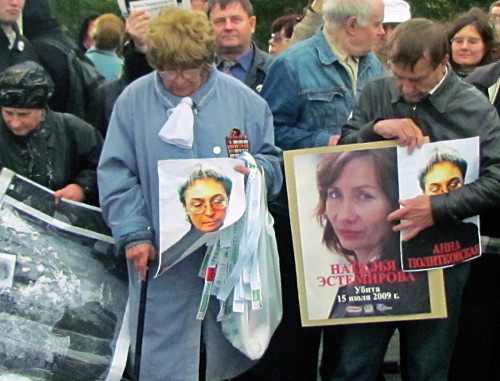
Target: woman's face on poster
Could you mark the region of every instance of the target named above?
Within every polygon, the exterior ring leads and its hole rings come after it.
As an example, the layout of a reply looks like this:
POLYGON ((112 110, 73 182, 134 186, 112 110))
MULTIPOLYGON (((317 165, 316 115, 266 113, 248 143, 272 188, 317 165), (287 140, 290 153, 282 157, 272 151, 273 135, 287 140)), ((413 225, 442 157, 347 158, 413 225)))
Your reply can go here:
POLYGON ((455 165, 449 162, 444 161, 436 164, 428 171, 424 178, 425 192, 426 195, 437 195, 461 188, 464 183, 463 175, 460 169, 455 165))
POLYGON ((224 222, 227 212, 228 196, 222 184, 215 179, 207 178, 198 180, 186 189, 184 196, 186 213, 194 227, 203 232, 212 232, 221 228, 224 222))
POLYGON ((326 215, 342 247, 355 252, 367 251, 372 252, 377 249, 381 249, 384 243, 392 233, 392 224, 386 220, 391 211, 391 203, 380 187, 375 166, 368 158, 355 158, 348 162, 342 170, 337 180, 332 184, 328 190, 326 205, 326 215))

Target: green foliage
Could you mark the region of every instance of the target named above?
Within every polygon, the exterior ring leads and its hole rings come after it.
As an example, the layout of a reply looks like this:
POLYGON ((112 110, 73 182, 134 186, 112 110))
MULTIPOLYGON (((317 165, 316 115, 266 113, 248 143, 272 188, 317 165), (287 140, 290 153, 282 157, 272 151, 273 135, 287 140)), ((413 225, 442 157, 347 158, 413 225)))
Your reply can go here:
POLYGON ((108 13, 114 13, 120 16, 119 8, 116 0, 51 0, 51 6, 54 14, 57 18, 70 37, 76 40, 79 28, 84 18, 89 15, 95 13, 99 14, 108 13))
POLYGON ((251 0, 254 7, 254 12, 257 17, 257 29, 254 37, 260 48, 267 52, 269 38, 271 33, 271 23, 277 18, 285 14, 296 13, 303 14, 303 8, 309 4, 308 0, 251 0))
POLYGON ((471 7, 478 7, 486 11, 488 11, 490 4, 495 0, 419 0, 407 0, 411 5, 412 17, 422 17, 442 21, 447 21, 454 18, 458 14, 468 11, 471 7))

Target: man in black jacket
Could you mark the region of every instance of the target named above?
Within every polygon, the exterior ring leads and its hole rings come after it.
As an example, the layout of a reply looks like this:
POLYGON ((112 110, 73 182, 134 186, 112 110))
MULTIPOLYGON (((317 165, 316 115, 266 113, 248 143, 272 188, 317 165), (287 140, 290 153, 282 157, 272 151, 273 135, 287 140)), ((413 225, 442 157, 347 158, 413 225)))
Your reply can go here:
MULTIPOLYGON (((500 379, 500 365, 498 361, 500 357, 500 327, 498 323, 500 319, 500 279, 499 275, 500 267, 500 209, 500 205, 481 216, 481 236, 483 256, 471 263, 471 273, 464 290, 456 345, 450 369, 450 381, 468 380, 474 378, 480 380, 495 380, 500 379)), ((485 94, 500 115, 500 98, 499 94, 500 82, 500 61, 477 68, 464 80, 472 84, 485 94)))
POLYGON ((83 54, 79 49, 75 42, 68 37, 63 31, 58 20, 52 14, 49 0, 26 0, 23 16, 24 35, 28 38, 42 66, 47 70, 55 85, 54 94, 49 103, 50 108, 54 111, 74 114, 79 117, 88 119, 87 115, 81 111, 77 111, 86 107, 72 108, 72 104, 84 105, 89 101, 88 96, 85 91, 73 91, 72 86, 70 72, 70 68, 68 62, 68 54, 73 50, 80 59, 92 64, 83 54), (51 41, 54 41, 63 48, 60 48, 54 45, 51 41))
MULTIPOLYGON (((396 28, 391 40, 390 55, 392 76, 387 76, 374 80, 364 87, 351 118, 342 130, 341 144, 357 143, 390 139, 402 146, 407 146, 410 152, 422 145, 423 136, 429 136, 431 141, 438 141, 479 136, 481 156, 479 178, 451 192, 433 196, 421 195, 412 199, 400 201, 402 208, 388 215, 391 220, 402 221, 393 228, 397 231, 406 230, 405 240, 410 240, 427 227, 435 225, 451 225, 465 218, 479 214, 483 217, 500 206, 500 121, 495 110, 476 89, 460 80, 449 67, 446 38, 440 26, 430 20, 413 19, 396 28)), ((381 323, 347 326, 342 344, 340 365, 333 379, 367 379, 370 375, 376 375, 373 365, 383 355, 392 332, 397 326, 402 342, 402 373, 406 378, 417 379, 447 380, 450 361, 455 339, 463 289, 469 273, 470 263, 461 263, 444 270, 445 277, 448 318, 394 323, 381 323)))
POLYGON ((28 60, 37 61, 36 55, 28 41, 28 40, 21 35, 17 26, 17 22, 20 18, 24 5, 24 0, 15 2, 4 0, 0 0, 0 72, 4 71, 8 67, 28 60))

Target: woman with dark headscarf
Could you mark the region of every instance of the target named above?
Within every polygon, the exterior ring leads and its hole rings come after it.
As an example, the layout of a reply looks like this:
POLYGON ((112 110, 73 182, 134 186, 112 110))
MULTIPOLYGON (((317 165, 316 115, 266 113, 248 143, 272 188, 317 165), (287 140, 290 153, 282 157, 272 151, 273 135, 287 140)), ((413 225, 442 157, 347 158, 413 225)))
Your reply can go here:
POLYGON ((55 191, 55 197, 97 204, 97 191, 96 168, 102 146, 102 138, 94 128, 82 120, 72 115, 52 112, 47 105, 54 91, 53 81, 41 66, 31 61, 27 61, 9 68, 0 74, 0 103, 2 114, 0 129, 0 167, 5 167, 55 191))

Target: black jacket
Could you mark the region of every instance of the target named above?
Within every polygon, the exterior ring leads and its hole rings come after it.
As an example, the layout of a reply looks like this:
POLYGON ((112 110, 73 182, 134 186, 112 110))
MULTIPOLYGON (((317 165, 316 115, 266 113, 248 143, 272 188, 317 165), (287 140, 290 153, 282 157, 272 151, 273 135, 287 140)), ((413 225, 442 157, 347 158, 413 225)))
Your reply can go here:
POLYGON ((402 118, 412 118, 421 129, 424 136, 428 136, 432 142, 479 136, 481 157, 479 179, 451 192, 431 197, 431 207, 434 223, 458 223, 465 218, 479 214, 481 215, 481 234, 500 237, 500 220, 496 212, 496 223, 489 226, 483 223, 483 218, 500 209, 500 122, 497 112, 478 90, 461 80, 448 67, 448 73, 442 84, 432 95, 417 103, 408 103, 402 98, 393 78, 387 75, 369 82, 361 93, 351 118, 342 129, 341 144, 359 143, 385 140, 373 131, 374 124, 381 119, 402 118))
POLYGON ((14 26, 14 30, 16 31, 17 37, 12 49, 9 49, 9 41, 3 30, 0 27, 0 72, 4 71, 4 70, 13 65, 24 62, 29 60, 39 62, 36 54, 33 48, 27 39, 19 33, 17 26, 14 26))
POLYGON ((253 90, 259 93, 262 87, 262 84, 267 75, 268 69, 274 58, 273 56, 266 53, 261 50, 254 44, 254 48, 255 52, 254 59, 249 73, 244 83, 253 90))
POLYGON ((75 52, 80 53, 79 59, 85 59, 83 53, 80 52, 75 42, 65 35, 57 19, 52 16, 49 1, 47 0, 27 0, 24 8, 23 15, 24 34, 29 40, 39 59, 40 64, 45 68, 51 77, 55 86, 54 93, 49 102, 49 106, 53 111, 60 112, 68 112, 68 98, 78 96, 75 94, 70 94, 70 78, 68 65, 67 54, 58 49, 54 46, 43 42, 40 38, 46 38, 53 39, 66 46, 68 50, 75 50, 75 52))
POLYGON ((13 134, 2 119, 0 126, 0 168, 6 167, 27 178, 54 191, 61 189, 70 184, 77 184, 81 186, 85 194, 85 203, 97 204, 98 199, 96 170, 102 146, 102 137, 91 125, 72 115, 59 113, 47 110, 45 118, 38 129, 24 136, 20 136, 13 134))
MULTIPOLYGON (((495 62, 478 68, 473 71, 470 75, 466 77, 465 81, 475 86, 488 97, 488 89, 500 80, 500 60, 495 62)), ((500 97, 498 93, 492 103, 500 115, 500 97)))

